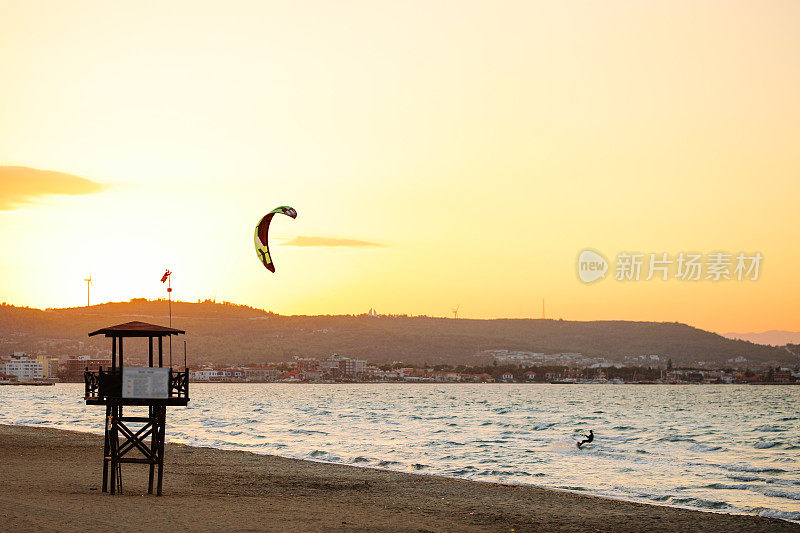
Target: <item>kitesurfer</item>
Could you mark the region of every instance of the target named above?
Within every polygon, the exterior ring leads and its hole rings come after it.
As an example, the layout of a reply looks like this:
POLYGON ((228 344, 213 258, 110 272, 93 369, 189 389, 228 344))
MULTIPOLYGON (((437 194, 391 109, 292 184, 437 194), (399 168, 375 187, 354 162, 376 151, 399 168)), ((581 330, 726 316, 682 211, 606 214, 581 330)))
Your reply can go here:
POLYGON ((585 439, 583 441, 577 442, 576 443, 577 447, 580 448, 583 444, 590 443, 592 442, 594 438, 593 434, 593 430, 589 430, 589 434, 588 435, 584 434, 585 439))

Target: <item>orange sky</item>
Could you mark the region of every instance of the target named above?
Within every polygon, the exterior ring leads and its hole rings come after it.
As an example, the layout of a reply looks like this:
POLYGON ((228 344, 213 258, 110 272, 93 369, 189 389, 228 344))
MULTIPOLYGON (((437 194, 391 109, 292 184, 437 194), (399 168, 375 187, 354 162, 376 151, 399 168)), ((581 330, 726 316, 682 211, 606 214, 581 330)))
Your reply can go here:
POLYGON ((461 317, 539 317, 544 297, 549 318, 680 321, 715 331, 799 330, 797 281, 800 175, 800 35, 798 2, 458 2, 401 2, 213 3, 0 2, 0 160, 0 164, 66 172, 62 178, 0 171, 0 301, 40 307, 85 305, 85 276, 93 274, 93 302, 165 296, 158 278, 166 267, 174 271, 175 297, 186 300, 213 297, 289 313, 361 313, 372 307, 387 313, 446 315, 459 303, 461 317), (614 281, 613 260, 622 251, 763 253, 759 281, 614 281), (252 246, 252 227, 265 212, 284 203, 298 209, 298 220, 278 217, 271 232, 276 275, 259 264, 252 246), (576 276, 576 257, 585 247, 600 251, 613 263, 608 279, 585 285, 576 276))

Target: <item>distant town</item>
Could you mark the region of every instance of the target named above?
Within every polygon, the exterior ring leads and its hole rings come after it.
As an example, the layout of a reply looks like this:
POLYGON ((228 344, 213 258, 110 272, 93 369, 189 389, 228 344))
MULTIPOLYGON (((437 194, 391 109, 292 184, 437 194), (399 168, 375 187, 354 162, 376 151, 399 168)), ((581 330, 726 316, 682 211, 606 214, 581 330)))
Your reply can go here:
MULTIPOLYGON (((326 358, 293 356, 290 360, 275 363, 222 365, 202 364, 189 367, 190 381, 198 383, 350 383, 357 382, 380 383, 394 382, 425 383, 608 383, 675 384, 695 383, 800 384, 800 369, 781 366, 779 362, 749 362, 744 357, 731 358, 725 368, 713 368, 702 362, 691 367, 675 368, 670 358, 666 360, 655 354, 626 357, 624 362, 612 362, 601 358, 585 357, 578 353, 549 354, 503 350, 492 350, 482 354, 490 363, 484 366, 418 365, 397 361, 390 364, 374 364, 364 360, 333 354, 326 358)), ((111 367, 111 359, 98 356, 69 356, 64 358, 15 352, 0 358, 0 384, 9 385, 19 384, 44 385, 59 382, 83 382, 84 371, 111 367)), ((133 358, 127 361, 130 366, 146 366, 146 361, 133 358)))

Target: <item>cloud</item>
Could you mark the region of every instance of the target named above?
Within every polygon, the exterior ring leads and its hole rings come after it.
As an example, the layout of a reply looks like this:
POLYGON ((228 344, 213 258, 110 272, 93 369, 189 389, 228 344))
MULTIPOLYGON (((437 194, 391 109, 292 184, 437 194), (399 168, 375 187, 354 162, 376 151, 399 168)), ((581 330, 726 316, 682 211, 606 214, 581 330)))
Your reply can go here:
POLYGON ((59 172, 16 166, 0 166, 0 210, 13 210, 20 204, 30 203, 47 195, 80 195, 96 193, 101 191, 107 186, 76 176, 59 172))
POLYGON ((385 246, 379 243, 360 240, 350 239, 324 237, 302 236, 298 236, 283 244, 290 246, 309 247, 352 247, 356 248, 377 247, 385 246))

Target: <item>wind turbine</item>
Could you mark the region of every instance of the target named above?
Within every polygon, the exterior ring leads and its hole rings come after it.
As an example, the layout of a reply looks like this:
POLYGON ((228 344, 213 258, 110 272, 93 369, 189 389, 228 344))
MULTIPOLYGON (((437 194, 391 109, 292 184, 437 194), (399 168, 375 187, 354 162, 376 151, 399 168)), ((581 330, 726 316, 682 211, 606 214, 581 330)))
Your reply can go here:
POLYGON ((89 277, 83 280, 87 283, 87 307, 91 306, 90 305, 90 286, 92 282, 92 278, 90 273, 89 277))
POLYGON ((458 311, 460 307, 460 304, 458 304, 457 307, 452 309, 453 315, 454 315, 454 319, 457 319, 458 317, 458 311))

